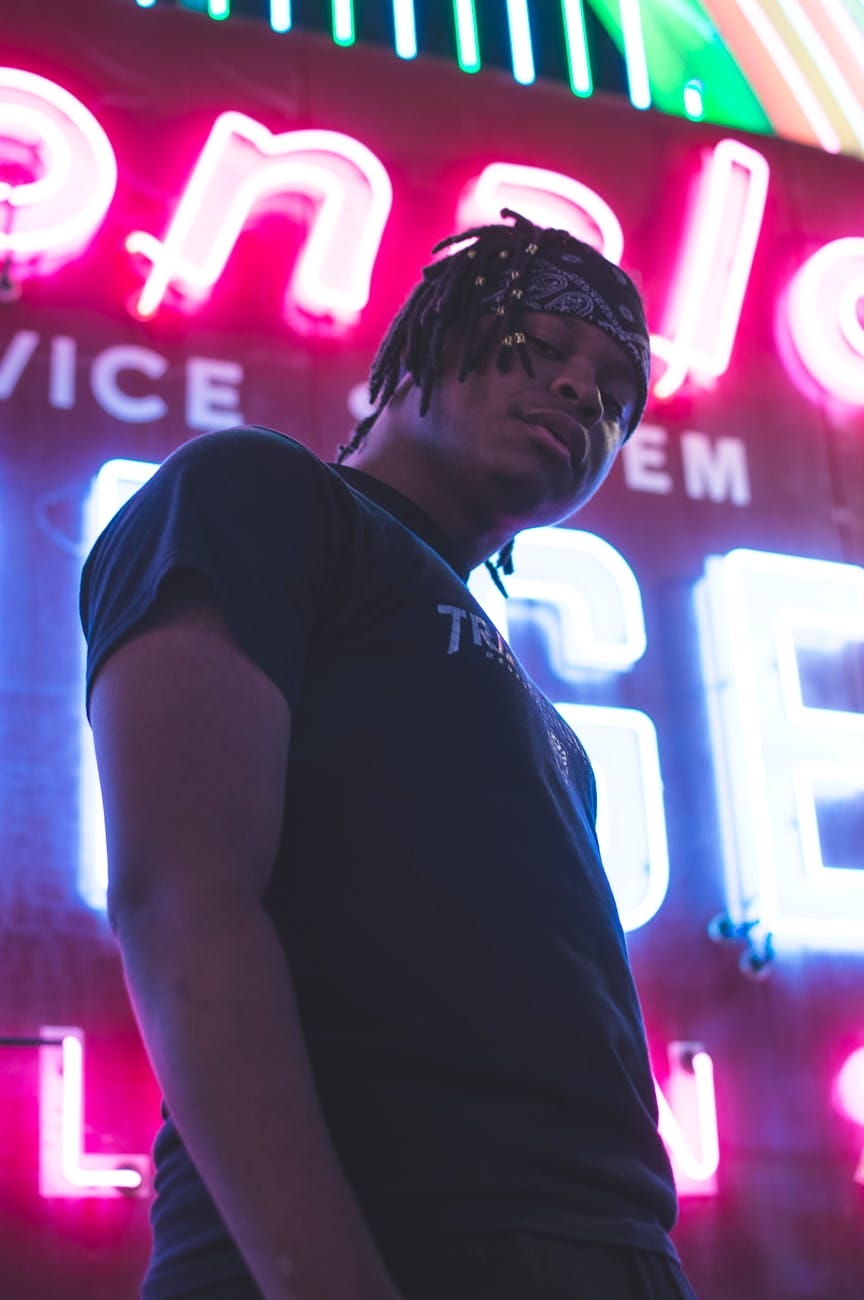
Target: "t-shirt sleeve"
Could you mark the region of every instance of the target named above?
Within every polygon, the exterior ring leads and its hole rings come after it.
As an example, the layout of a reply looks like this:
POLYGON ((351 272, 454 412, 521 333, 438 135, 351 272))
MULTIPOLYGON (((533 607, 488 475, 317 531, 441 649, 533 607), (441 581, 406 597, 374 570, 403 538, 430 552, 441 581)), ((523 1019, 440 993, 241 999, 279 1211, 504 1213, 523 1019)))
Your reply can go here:
POLYGON ((146 484, 114 516, 93 547, 82 573, 80 613, 88 648, 86 673, 88 710, 93 679, 109 655, 131 635, 150 610, 166 577, 178 571, 191 571, 209 585, 239 646, 276 684, 291 706, 295 704, 307 655, 317 635, 338 571, 338 555, 345 511, 337 477, 309 451, 291 439, 267 430, 250 428, 208 434, 190 441, 169 457, 146 484))

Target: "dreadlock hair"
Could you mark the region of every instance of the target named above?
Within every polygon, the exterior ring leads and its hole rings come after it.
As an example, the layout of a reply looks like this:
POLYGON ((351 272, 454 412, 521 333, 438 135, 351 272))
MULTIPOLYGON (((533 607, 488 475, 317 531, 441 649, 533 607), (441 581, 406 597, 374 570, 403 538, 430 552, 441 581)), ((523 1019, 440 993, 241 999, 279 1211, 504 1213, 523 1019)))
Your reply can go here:
MULTIPOLYGON (((368 393, 375 409, 357 424, 351 442, 338 448, 338 464, 358 449, 393 396, 402 377, 408 374, 420 390, 420 416, 427 414, 434 385, 441 375, 445 345, 453 331, 460 330, 465 341, 458 374, 459 383, 483 367, 497 344, 496 367, 502 374, 510 370, 515 352, 529 377, 534 373, 522 321, 522 282, 533 258, 541 250, 571 245, 575 241, 568 232, 539 227, 511 209, 503 209, 500 217, 513 220, 513 225, 497 224, 473 228, 440 241, 433 249, 433 255, 462 244, 467 245, 423 268, 422 277, 391 324, 372 363, 368 393), (492 316, 492 328, 479 329, 485 297, 501 284, 510 285, 492 316)), ((513 539, 486 566, 500 592, 507 594, 498 572, 513 573, 513 539)))

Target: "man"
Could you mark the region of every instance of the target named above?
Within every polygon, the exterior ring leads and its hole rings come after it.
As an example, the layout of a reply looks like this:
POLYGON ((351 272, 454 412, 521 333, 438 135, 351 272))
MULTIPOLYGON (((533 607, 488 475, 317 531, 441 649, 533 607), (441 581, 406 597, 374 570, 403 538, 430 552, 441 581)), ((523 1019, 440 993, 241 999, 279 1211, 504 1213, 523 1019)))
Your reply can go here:
POLYGON ((596 491, 641 415, 648 389, 648 332, 632 281, 583 243, 505 212, 505 222, 446 241, 385 338, 371 373, 374 411, 331 467, 291 440, 256 428, 209 435, 182 446, 113 520, 89 558, 81 585, 91 711, 104 798, 110 862, 109 906, 135 1011, 168 1107, 155 1150, 154 1252, 142 1292, 146 1300, 199 1296, 227 1300, 603 1300, 692 1297, 668 1237, 676 1206, 622 932, 597 850, 593 772, 580 743, 525 674, 464 586, 470 569, 498 553, 494 572, 511 570, 514 534, 567 517, 596 491))

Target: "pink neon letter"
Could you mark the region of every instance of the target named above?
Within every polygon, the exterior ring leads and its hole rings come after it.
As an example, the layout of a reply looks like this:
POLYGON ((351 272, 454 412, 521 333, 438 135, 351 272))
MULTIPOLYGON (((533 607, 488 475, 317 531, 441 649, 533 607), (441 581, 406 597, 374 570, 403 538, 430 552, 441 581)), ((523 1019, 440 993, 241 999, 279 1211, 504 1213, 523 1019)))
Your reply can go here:
POLYGON ((658 398, 667 398, 677 391, 689 373, 702 383, 717 378, 728 368, 763 217, 769 177, 768 163, 760 153, 730 138, 719 143, 708 157, 697 186, 680 271, 672 291, 666 335, 652 338, 653 352, 666 363, 665 370, 653 389, 658 398))
POLYGON ((98 122, 78 100, 50 80, 8 66, 0 71, 0 256, 10 255, 15 263, 44 271, 48 263, 57 266, 82 249, 96 232, 115 193, 118 167, 109 140, 98 122))
POLYGON ((216 120, 163 242, 143 232, 134 232, 127 240, 128 251, 146 256, 153 264, 135 309, 141 317, 153 316, 172 282, 194 298, 205 299, 218 279, 254 204, 291 194, 314 201, 316 208, 310 233, 296 266, 286 297, 286 309, 292 300, 310 315, 347 323, 355 319, 368 300, 371 275, 392 200, 392 187, 383 165, 366 147, 347 135, 323 130, 302 130, 273 135, 266 127, 244 115, 229 111, 216 120))
POLYGON ((623 233, 615 213, 595 191, 566 175, 535 167, 499 162, 487 166, 478 179, 467 187, 458 207, 457 220, 461 228, 497 222, 502 208, 510 206, 538 224, 565 229, 598 249, 613 262, 620 262, 623 249, 623 233))
POLYGON ((831 242, 820 249, 806 261, 791 283, 788 296, 788 322, 793 343, 801 361, 811 377, 823 388, 840 399, 855 405, 864 405, 864 328, 858 311, 864 303, 864 238, 849 237, 831 242))
POLYGON ((144 1155, 82 1155, 83 1115, 83 1032, 78 1028, 42 1026, 39 1037, 48 1041, 40 1049, 40 1087, 39 1106, 40 1128, 40 1192, 45 1197, 85 1198, 147 1195, 149 1191, 150 1158, 144 1155))
POLYGON ((713 1195, 717 1192, 716 1175, 719 1164, 719 1149, 712 1060, 699 1043, 670 1043, 668 1049, 669 1066, 668 1101, 654 1080, 659 1112, 659 1130, 668 1150, 679 1195, 713 1195))

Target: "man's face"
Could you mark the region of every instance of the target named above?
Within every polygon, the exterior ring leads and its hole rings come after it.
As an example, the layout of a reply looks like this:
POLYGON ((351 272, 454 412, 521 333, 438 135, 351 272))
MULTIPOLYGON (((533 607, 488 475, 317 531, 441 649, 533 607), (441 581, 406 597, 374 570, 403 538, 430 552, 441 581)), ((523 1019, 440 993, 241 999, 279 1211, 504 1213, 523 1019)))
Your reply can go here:
MULTIPOLYGON (((514 351, 510 370, 503 375, 495 365, 496 348, 480 373, 471 373, 461 385, 457 376, 462 339, 450 349, 444 373, 435 384, 428 415, 409 420, 411 438, 431 465, 492 509, 497 507, 521 528, 554 522, 572 513, 589 499, 606 477, 625 438, 639 397, 637 378, 627 354, 602 330, 578 318, 546 313, 525 313, 523 327, 535 374, 527 375, 514 351)), ((482 318, 481 328, 492 328, 492 318, 482 318)))

